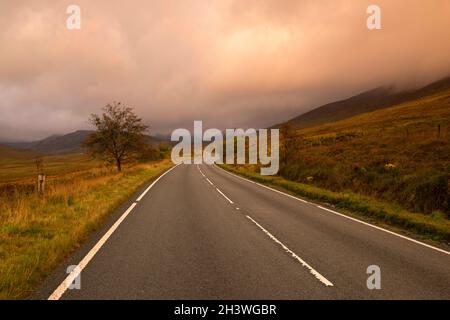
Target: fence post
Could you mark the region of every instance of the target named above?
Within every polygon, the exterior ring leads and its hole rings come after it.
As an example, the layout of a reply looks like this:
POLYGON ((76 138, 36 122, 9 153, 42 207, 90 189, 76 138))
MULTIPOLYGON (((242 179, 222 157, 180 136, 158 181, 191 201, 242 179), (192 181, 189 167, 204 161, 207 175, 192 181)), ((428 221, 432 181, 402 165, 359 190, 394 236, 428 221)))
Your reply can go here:
POLYGON ((45 190, 45 182, 46 176, 43 174, 39 174, 38 177, 37 186, 37 190, 39 194, 44 194, 45 190))

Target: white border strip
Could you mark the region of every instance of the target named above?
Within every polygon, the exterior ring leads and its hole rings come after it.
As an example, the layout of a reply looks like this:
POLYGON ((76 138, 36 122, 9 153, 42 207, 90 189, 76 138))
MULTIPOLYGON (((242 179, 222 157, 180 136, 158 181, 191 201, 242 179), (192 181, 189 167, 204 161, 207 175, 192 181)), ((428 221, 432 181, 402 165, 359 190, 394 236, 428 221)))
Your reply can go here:
POLYGON ((181 164, 177 164, 162 174, 146 189, 136 200, 136 201, 140 201, 153 186, 164 176, 174 169, 180 165, 181 164))
MULTIPOLYGON (((73 282, 80 274, 82 270, 86 267, 91 260, 106 242, 114 232, 130 213, 134 208, 137 204, 137 202, 133 202, 130 206, 121 216, 109 229, 80 262, 69 274, 55 290, 49 297, 48 300, 59 300, 73 282)), ((158 181, 165 175, 178 166, 178 164, 165 172, 156 179, 139 197, 136 201, 141 200, 145 195, 155 184, 158 181)))
MULTIPOLYGON (((422 242, 414 239, 394 232, 374 225, 355 218, 349 216, 318 205, 316 207, 339 216, 362 224, 398 237, 403 239, 414 243, 428 248, 445 254, 450 255, 450 252, 445 250, 422 242)), ((286 193, 255 182, 244 178, 239 176, 224 169, 216 165, 214 165, 218 168, 222 170, 228 174, 240 179, 244 180, 273 191, 293 199, 307 203, 312 204, 314 203, 309 202, 286 193)))
POLYGON ((102 237, 96 244, 70 273, 50 296, 47 300, 59 300, 75 279, 79 276, 81 272, 88 264, 95 255, 106 242, 122 222, 129 214, 137 204, 135 201, 122 215, 106 233, 102 237))
POLYGON ((365 225, 388 233, 407 240, 423 246, 427 247, 431 249, 436 250, 445 254, 450 255, 450 252, 427 244, 411 238, 402 235, 383 228, 377 226, 354 218, 340 213, 330 209, 323 207, 319 205, 318 208, 325 210, 332 213, 343 217, 365 225))

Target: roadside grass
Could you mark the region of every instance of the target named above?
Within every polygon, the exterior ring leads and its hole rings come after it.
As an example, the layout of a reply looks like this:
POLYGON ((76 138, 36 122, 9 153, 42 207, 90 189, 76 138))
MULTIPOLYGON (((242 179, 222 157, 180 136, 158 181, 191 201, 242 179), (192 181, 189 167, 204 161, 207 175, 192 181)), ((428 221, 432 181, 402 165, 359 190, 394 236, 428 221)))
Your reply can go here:
POLYGON ((277 188, 285 190, 296 195, 328 204, 338 208, 345 209, 357 215, 364 216, 386 224, 406 230, 425 238, 448 243, 450 240, 450 222, 443 213, 435 212, 430 215, 425 215, 408 211, 399 206, 388 203, 366 196, 349 192, 335 192, 310 185, 287 180, 279 176, 263 176, 244 166, 238 167, 224 164, 218 165, 229 171, 257 182, 277 188))
POLYGON ((24 298, 30 295, 35 287, 61 262, 87 239, 88 235, 99 227, 107 216, 124 201, 140 186, 172 166, 171 160, 165 160, 135 165, 119 173, 110 168, 103 167, 93 168, 82 171, 64 174, 49 180, 46 186, 46 195, 41 197, 32 192, 23 191, 30 189, 22 186, 0 193, 0 299, 17 299, 24 298))

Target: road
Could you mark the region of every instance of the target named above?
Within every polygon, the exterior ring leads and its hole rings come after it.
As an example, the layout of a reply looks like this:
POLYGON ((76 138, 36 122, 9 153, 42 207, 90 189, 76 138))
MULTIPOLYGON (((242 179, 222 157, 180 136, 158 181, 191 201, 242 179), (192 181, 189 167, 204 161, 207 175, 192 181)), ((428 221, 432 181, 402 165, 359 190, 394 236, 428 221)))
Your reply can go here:
MULTIPOLYGON (((40 292, 41 298, 68 299, 450 299, 450 256, 448 252, 438 250, 346 217, 312 203, 289 196, 235 176, 215 166, 199 165, 179 165, 152 184, 144 195, 130 199, 124 214, 100 234, 72 257, 82 270, 80 274, 80 289, 67 289, 65 265, 49 279, 40 292), (372 265, 380 266, 381 290, 367 288, 367 268, 372 265)), ((71 275, 75 277, 79 273, 74 271, 71 275)))

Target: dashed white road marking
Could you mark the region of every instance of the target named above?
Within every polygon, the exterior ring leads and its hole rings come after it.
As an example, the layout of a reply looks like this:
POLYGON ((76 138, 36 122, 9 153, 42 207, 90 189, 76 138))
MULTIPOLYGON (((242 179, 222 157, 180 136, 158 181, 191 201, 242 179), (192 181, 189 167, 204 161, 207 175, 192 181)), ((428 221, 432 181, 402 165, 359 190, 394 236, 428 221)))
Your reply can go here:
POLYGON ((145 195, 155 184, 158 181, 165 175, 179 165, 176 165, 165 172, 156 179, 139 197, 136 201, 132 203, 129 207, 120 217, 108 230, 94 246, 86 255, 66 278, 62 282, 54 291, 49 297, 48 300, 59 300, 76 278, 80 275, 81 271, 85 268, 95 255, 107 241, 119 226, 131 212, 137 204, 137 201, 141 200, 145 195))
POLYGON ((291 195, 281 191, 271 188, 260 183, 255 182, 244 178, 230 172, 216 165, 216 167, 220 169, 226 173, 232 176, 251 183, 260 186, 278 193, 293 199, 316 206, 316 207, 339 216, 353 221, 387 233, 428 248, 445 254, 450 255, 450 252, 428 244, 419 241, 414 239, 394 232, 363 221, 346 215, 324 207, 304 200, 291 195))
POLYGON ((209 184, 213 186, 214 184, 209 180, 211 179, 207 178, 206 179, 209 183, 209 184))
POLYGON ((333 283, 331 282, 322 275, 301 258, 294 252, 291 250, 280 241, 268 231, 252 218, 250 216, 246 215, 247 218, 257 226, 276 243, 279 245, 296 260, 304 267, 308 269, 311 274, 323 284, 328 287, 329 286, 333 286, 333 283))
POLYGON ((227 200, 229 200, 227 201, 231 204, 234 204, 234 202, 225 195, 220 189, 216 188, 217 191, 227 200))

